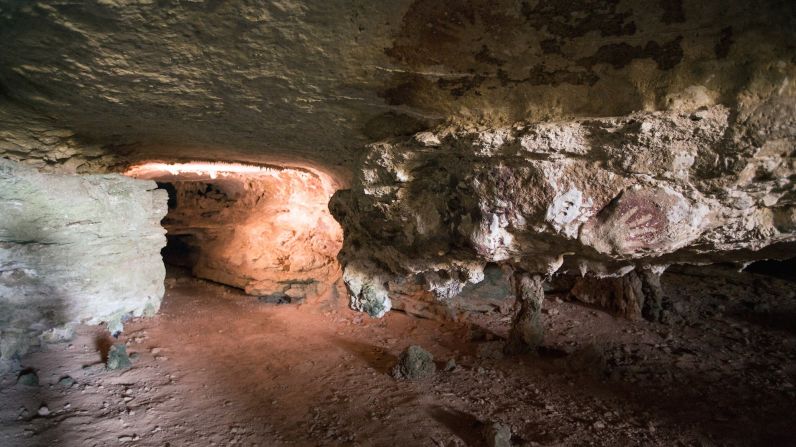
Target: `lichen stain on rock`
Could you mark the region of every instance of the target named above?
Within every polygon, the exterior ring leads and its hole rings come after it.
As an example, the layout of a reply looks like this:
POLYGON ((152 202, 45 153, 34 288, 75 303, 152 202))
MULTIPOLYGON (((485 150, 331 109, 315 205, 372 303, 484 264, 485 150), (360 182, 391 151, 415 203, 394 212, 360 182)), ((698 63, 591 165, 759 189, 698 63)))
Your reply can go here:
POLYGON ((683 4, 682 0, 659 0, 658 5, 663 11, 661 18, 662 22, 667 24, 676 23, 682 23, 686 21, 685 13, 683 9, 683 4))
POLYGON ((635 46, 625 43, 611 44, 602 46, 591 56, 579 60, 579 63, 586 67, 590 68, 597 64, 603 63, 611 65, 614 69, 622 69, 636 59, 640 59, 649 58, 654 60, 660 70, 668 70, 673 68, 683 59, 683 51, 681 47, 682 36, 678 36, 672 40, 661 44, 654 41, 650 41, 644 46, 635 46))

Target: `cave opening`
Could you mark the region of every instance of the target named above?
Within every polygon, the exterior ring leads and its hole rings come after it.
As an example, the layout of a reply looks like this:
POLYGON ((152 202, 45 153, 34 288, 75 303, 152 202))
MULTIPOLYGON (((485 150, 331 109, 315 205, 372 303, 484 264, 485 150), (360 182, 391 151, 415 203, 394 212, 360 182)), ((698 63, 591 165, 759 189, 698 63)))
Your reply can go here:
POLYGON ((234 287, 269 302, 296 302, 324 293, 340 274, 336 256, 342 243, 342 231, 328 211, 328 202, 337 187, 334 179, 324 173, 304 169, 225 163, 188 162, 175 164, 146 163, 133 166, 126 171, 127 176, 153 180, 168 194, 168 211, 161 223, 166 230, 167 243, 161 254, 172 275, 186 271, 195 277, 234 287))

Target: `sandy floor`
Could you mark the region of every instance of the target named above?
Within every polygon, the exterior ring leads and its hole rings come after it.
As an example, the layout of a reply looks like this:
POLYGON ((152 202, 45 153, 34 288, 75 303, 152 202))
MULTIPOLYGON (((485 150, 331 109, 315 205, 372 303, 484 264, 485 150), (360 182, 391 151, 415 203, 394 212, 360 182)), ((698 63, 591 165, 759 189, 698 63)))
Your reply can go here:
POLYGON ((506 332, 510 316, 497 313, 471 316, 470 323, 442 323, 393 312, 381 321, 348 311, 336 294, 316 303, 297 305, 265 304, 229 288, 185 277, 171 279, 160 316, 130 323, 121 339, 136 356, 131 370, 105 371, 97 347, 107 345, 108 340, 99 328, 82 327, 70 344, 53 345, 24 359, 24 366, 38 370, 40 386, 25 386, 8 374, 0 381, 0 446, 206 446, 219 445, 483 446, 482 425, 499 420, 511 426, 515 445, 796 445, 796 305, 793 283, 761 276, 702 270, 698 274, 666 274, 663 285, 682 317, 668 325, 623 321, 600 311, 549 296, 546 304, 548 336, 542 355, 502 358, 498 337, 506 332), (419 383, 397 382, 388 373, 398 354, 409 344, 419 344, 434 354, 440 369, 433 379, 419 383), (446 372, 447 360, 454 359, 457 366, 446 372), (66 375, 76 383, 58 383, 66 375), (37 414, 44 404, 50 414, 37 414))

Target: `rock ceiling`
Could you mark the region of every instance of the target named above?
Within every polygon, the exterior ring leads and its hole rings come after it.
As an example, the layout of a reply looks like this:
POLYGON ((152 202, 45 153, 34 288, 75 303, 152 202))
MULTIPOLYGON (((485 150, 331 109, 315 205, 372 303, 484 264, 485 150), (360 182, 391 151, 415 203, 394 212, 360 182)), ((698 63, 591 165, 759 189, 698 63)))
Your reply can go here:
POLYGON ((143 158, 263 161, 317 165, 347 177, 364 144, 393 136, 407 135, 443 123, 482 128, 522 121, 537 122, 591 116, 618 116, 641 110, 690 109, 717 103, 738 107, 779 87, 793 72, 794 3, 771 0, 764 2, 605 0, 553 1, 464 0, 414 1, 316 0, 249 1, 97 0, 82 2, 59 0, 28 2, 1 0, 0 5, 0 110, 1 154, 25 158, 20 153, 93 151, 143 158))

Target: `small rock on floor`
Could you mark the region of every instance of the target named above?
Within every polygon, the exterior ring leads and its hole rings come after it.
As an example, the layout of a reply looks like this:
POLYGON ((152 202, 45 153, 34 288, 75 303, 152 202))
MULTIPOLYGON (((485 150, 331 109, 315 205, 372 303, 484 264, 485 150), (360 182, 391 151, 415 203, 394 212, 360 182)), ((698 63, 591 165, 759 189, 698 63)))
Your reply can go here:
POLYGON ((509 426, 505 424, 497 422, 487 424, 484 428, 483 433, 487 447, 511 447, 511 430, 509 426))
POLYGON ((456 362, 454 358, 450 358, 447 362, 445 366, 445 371, 450 372, 455 370, 457 366, 456 362))
POLYGON ((432 376, 436 370, 436 366, 434 363, 433 355, 421 347, 413 345, 408 347, 400 356, 398 363, 393 370, 393 375, 396 379, 419 380, 425 379, 432 376))
POLYGON ((115 344, 110 349, 108 353, 108 358, 106 363, 106 367, 111 370, 122 369, 127 369, 132 367, 131 361, 126 351, 126 346, 123 344, 115 344))
POLYGON ((39 380, 37 375, 35 371, 30 370, 20 374, 17 380, 17 383, 22 385, 29 386, 39 386, 39 380))
POLYGON ((478 343, 476 346, 476 356, 480 359, 484 360, 488 359, 495 360, 500 360, 504 358, 504 351, 505 343, 502 341, 490 341, 488 342, 478 343))
POLYGON ((75 384, 75 380, 70 376, 65 376, 61 378, 60 378, 58 382, 59 385, 65 387, 70 387, 75 384))
POLYGON ((572 371, 579 372, 585 372, 597 375, 601 375, 605 373, 607 366, 604 351, 597 346, 590 344, 576 350, 566 358, 566 364, 572 371))

